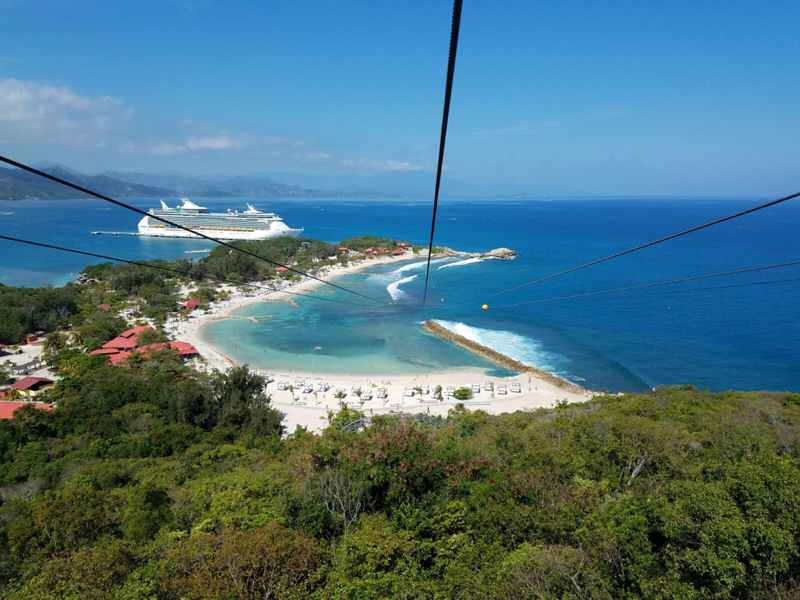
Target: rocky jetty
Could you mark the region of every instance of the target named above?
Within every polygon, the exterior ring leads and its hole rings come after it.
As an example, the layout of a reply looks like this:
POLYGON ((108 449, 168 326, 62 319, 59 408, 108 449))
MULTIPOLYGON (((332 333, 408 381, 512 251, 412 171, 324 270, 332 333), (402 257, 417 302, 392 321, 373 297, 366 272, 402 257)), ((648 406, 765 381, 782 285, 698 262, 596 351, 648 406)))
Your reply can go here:
POLYGON ((548 372, 530 366, 458 334, 454 333, 442 326, 432 321, 425 321, 422 326, 428 332, 453 343, 473 353, 499 365, 509 370, 532 374, 536 378, 543 380, 565 391, 590 397, 594 395, 592 391, 582 388, 548 372))
MULTIPOLYGON (((489 258, 510 260, 517 256, 517 252, 511 249, 505 248, 500 248, 494 249, 488 252, 471 252, 457 251, 447 247, 434 247, 433 258, 457 257, 472 258, 489 258)), ((428 252, 426 248, 422 248, 419 253, 420 256, 427 256, 428 252)))

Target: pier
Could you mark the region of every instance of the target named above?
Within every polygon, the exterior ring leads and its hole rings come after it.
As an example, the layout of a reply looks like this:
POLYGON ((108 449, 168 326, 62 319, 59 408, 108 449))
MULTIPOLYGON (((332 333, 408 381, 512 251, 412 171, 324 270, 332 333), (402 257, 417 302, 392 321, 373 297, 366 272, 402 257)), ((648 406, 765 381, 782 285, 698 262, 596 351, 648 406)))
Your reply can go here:
MULTIPOLYGON (((299 307, 299 305, 295 300, 289 299, 268 298, 264 298, 258 301, 263 302, 283 302, 288 303, 295 307, 299 307)), ((286 292, 289 293, 291 292, 286 292)))
POLYGON ((90 233, 93 235, 106 235, 121 236, 119 235, 126 236, 134 236, 138 237, 144 235, 137 232, 124 232, 102 231, 94 231, 90 233))
POLYGON ((221 316, 213 316, 208 320, 215 321, 229 319, 245 320, 250 321, 255 323, 259 323, 263 319, 269 319, 274 318, 274 315, 252 316, 246 316, 223 315, 221 316))
POLYGON ((335 285, 345 285, 360 286, 364 286, 367 284, 364 282, 358 282, 336 281, 325 281, 324 283, 335 285))

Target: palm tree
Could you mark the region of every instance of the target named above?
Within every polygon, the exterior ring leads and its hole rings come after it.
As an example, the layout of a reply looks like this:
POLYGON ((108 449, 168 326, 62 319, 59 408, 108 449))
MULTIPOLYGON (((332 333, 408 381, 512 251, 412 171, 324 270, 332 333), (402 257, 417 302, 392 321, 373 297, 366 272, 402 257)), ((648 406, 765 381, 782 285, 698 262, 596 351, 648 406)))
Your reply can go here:
POLYGON ((3 364, 0 364, 0 385, 4 384, 11 376, 11 370, 9 366, 11 364, 10 360, 3 364))
POLYGON ((64 336, 58 332, 52 332, 45 337, 42 344, 42 349, 44 353, 57 352, 63 349, 66 345, 64 336))
POLYGON ((66 343, 65 336, 58 332, 52 332, 46 336, 42 344, 42 355, 49 366, 54 367, 56 363, 58 354, 66 348, 66 343))

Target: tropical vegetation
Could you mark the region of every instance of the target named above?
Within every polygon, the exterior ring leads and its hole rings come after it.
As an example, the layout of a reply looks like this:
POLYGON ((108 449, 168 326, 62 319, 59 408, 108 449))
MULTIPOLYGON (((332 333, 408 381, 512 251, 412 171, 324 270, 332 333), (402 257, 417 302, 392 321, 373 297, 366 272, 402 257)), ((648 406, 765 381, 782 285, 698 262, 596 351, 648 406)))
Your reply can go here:
POLYGON ((800 395, 782 393, 706 392, 690 387, 661 388, 641 395, 603 396, 584 403, 497 416, 454 408, 447 418, 371 417, 348 409, 321 422, 322 434, 282 431, 280 414, 272 407, 263 379, 242 367, 209 376, 186 367, 175 353, 164 350, 122 369, 108 365, 99 357, 83 354, 63 356, 60 366, 64 378, 49 395, 57 410, 20 409, 12 420, 0 423, 0 583, 3 597, 18 599, 179 599, 588 598, 794 598, 800 581, 800 395))

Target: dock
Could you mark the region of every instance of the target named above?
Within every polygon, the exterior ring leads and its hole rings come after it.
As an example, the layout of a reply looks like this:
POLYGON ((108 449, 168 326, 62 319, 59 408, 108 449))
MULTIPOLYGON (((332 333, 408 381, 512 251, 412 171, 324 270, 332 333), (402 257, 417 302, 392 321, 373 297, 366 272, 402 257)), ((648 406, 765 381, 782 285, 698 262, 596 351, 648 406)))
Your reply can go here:
POLYGON ((223 316, 212 316, 209 320, 213 321, 230 319, 245 320, 250 321, 255 323, 259 323, 263 319, 267 319, 274 318, 274 315, 252 316, 253 317, 247 316, 221 315, 223 316))
POLYGON ((134 236, 138 237, 143 235, 138 232, 125 232, 103 231, 93 231, 90 235, 106 235, 121 236, 119 235, 126 236, 134 236))
POLYGON ((266 298, 265 298, 258 300, 261 302, 283 302, 288 303, 295 307, 299 307, 299 305, 295 300, 289 299, 266 298))
POLYGON ((364 282, 358 282, 336 281, 325 281, 324 283, 335 285, 345 285, 360 286, 364 286, 367 284, 364 282))

